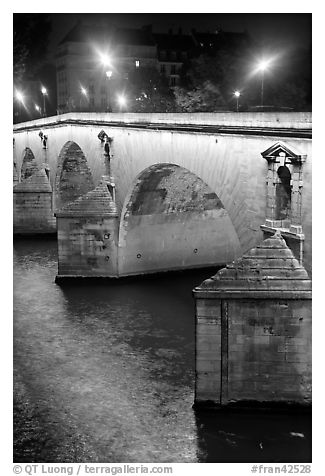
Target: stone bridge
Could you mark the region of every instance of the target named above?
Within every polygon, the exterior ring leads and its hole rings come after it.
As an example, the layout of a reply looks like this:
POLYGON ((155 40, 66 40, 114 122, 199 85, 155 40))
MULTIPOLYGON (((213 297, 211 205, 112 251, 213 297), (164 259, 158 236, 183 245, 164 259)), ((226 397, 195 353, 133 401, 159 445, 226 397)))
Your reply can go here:
POLYGON ((59 236, 59 274, 119 276, 176 269, 222 265, 235 259, 278 230, 301 263, 311 273, 311 113, 117 114, 69 113, 64 115, 46 118, 14 125, 14 233, 43 233, 56 232, 55 213, 59 224, 64 218, 69 221, 59 236), (99 200, 98 195, 108 193, 108 201, 114 205, 114 230, 111 243, 105 243, 103 223, 92 223, 92 230, 85 232, 85 224, 90 223, 89 213, 81 225, 73 216, 74 204, 83 198, 99 200), (70 269, 64 262, 77 254, 88 257, 79 268, 80 261, 70 269), (75 248, 76 234, 71 221, 81 231, 75 248), (60 248, 63 257, 60 270, 60 248), (107 253, 114 253, 114 261, 107 253), (60 247, 60 236, 65 243, 60 247))

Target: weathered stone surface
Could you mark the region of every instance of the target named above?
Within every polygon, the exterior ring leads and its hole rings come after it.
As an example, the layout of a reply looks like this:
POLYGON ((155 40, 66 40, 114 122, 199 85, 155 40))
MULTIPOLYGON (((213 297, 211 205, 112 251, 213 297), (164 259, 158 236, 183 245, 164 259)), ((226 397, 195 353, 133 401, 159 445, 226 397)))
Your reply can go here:
POLYGON ((218 196, 201 179, 184 168, 173 164, 164 163, 151 166, 139 175, 124 206, 121 218, 119 242, 119 274, 122 276, 171 270, 217 265, 221 265, 239 255, 241 251, 239 242, 228 214, 218 196))
POLYGON ((59 155, 57 169, 55 187, 56 194, 55 201, 57 210, 66 204, 72 202, 77 198, 82 196, 95 187, 92 175, 87 162, 86 156, 79 146, 79 145, 72 141, 68 141, 63 147, 59 155))
POLYGON ((52 189, 44 169, 36 169, 35 173, 16 185, 13 190, 13 226, 15 234, 46 233, 54 233, 56 230, 56 223, 53 212, 52 203, 52 189))
POLYGON ((56 213, 58 234, 58 278, 67 277, 117 277, 117 271, 118 216, 115 204, 105 183, 101 183, 98 187, 73 202, 68 204, 56 213))
POLYGON ((39 167, 32 151, 29 147, 26 147, 24 153, 21 170, 21 180, 23 181, 27 179, 34 174, 39 170, 39 167))
POLYGON ((196 301, 196 403, 211 401, 218 405, 222 405, 258 402, 267 405, 271 403, 296 403, 305 405, 311 403, 311 282, 305 270, 294 257, 282 238, 277 234, 226 267, 194 289, 194 294, 196 301), (219 359, 221 372, 216 374, 211 373, 219 359), (220 341, 215 341, 215 336, 220 336, 220 341), (219 381, 211 382, 213 378, 219 381))
POLYGON ((306 271, 293 254, 280 234, 276 233, 275 235, 263 241, 262 243, 222 269, 215 275, 205 281, 193 291, 198 295, 205 291, 217 291, 227 293, 232 291, 241 292, 249 292, 266 290, 273 293, 284 291, 304 291, 309 292, 311 289, 311 281, 306 271))
POLYGON ((117 217, 118 215, 116 206, 113 201, 107 186, 105 183, 101 182, 96 188, 85 195, 72 202, 68 203, 54 214, 58 217, 62 217, 69 216, 73 217, 78 216, 106 216, 117 217))
POLYGON ((30 176, 25 180, 16 185, 15 188, 14 193, 21 193, 28 192, 32 193, 43 192, 47 192, 52 193, 52 188, 49 182, 48 178, 44 169, 37 169, 34 174, 30 176))

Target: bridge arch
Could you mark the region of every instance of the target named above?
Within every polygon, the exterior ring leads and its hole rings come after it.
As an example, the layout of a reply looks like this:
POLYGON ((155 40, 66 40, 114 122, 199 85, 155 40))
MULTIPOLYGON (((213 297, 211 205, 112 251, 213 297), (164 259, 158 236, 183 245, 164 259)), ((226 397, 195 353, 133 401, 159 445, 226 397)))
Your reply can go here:
POLYGON ((221 265, 232 260, 241 254, 241 246, 236 232, 228 213, 219 197, 200 177, 182 166, 170 163, 158 163, 150 166, 142 171, 136 178, 126 196, 122 210, 119 231, 119 275, 126 275, 153 272, 176 269, 221 265))
POLYGON ((57 167, 55 181, 55 208, 58 209, 68 203, 73 201, 83 195, 87 193, 95 187, 94 180, 85 155, 83 151, 77 143, 73 141, 67 141, 62 148, 59 154, 57 162, 57 167))

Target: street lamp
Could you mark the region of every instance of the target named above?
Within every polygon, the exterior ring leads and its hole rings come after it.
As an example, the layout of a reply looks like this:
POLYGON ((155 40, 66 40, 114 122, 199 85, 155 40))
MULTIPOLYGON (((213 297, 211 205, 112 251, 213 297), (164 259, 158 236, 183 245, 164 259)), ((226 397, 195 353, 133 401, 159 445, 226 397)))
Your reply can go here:
POLYGON ((41 110, 40 105, 39 107, 36 103, 35 105, 35 109, 41 116, 41 110))
POLYGON ((109 83, 113 73, 112 69, 112 61, 110 56, 106 54, 100 54, 100 58, 102 63, 105 68, 106 81, 107 81, 106 91, 107 97, 106 96, 107 110, 109 112, 111 112, 110 101, 110 85, 109 83))
POLYGON ((234 93, 234 95, 236 99, 236 109, 238 113, 239 111, 239 98, 241 94, 237 89, 234 93))
POLYGON ((85 88, 81 86, 80 91, 81 91, 80 104, 80 111, 81 109, 82 101, 82 97, 84 97, 86 101, 87 99, 87 95, 88 93, 86 88, 85 90, 85 88))
POLYGON ((267 70, 268 67, 270 63, 270 60, 261 60, 259 64, 258 63, 257 71, 260 71, 261 73, 261 106, 263 106, 264 96, 264 71, 267 70))
POLYGON ((126 106, 127 101, 124 95, 118 95, 117 100, 120 107, 121 110, 124 106, 126 106))
POLYGON ((45 97, 47 94, 47 90, 44 86, 41 88, 41 92, 43 96, 43 117, 46 117, 46 106, 45 97))
POLYGON ((111 112, 110 101, 110 85, 109 83, 112 76, 112 70, 108 70, 106 71, 107 85, 107 111, 110 112, 111 112))
POLYGON ((16 93, 15 95, 19 105, 19 119, 21 120, 22 113, 22 109, 21 108, 24 103, 24 96, 20 91, 16 91, 16 93))

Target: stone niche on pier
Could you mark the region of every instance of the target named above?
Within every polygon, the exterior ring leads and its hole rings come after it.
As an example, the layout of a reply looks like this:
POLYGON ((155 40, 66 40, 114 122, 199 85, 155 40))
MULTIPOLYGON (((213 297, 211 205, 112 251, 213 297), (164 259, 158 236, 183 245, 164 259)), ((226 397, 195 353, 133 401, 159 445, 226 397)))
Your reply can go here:
POLYGON ((68 204, 56 212, 58 237, 58 274, 56 281, 69 277, 117 277, 118 214, 116 206, 109 191, 107 184, 102 181, 96 188, 85 195, 68 204))
POLYGON ((311 403, 311 334, 312 330, 311 283, 306 271, 294 256, 278 232, 235 261, 193 290, 196 307, 196 387, 195 406, 235 407, 250 406, 304 405, 308 407, 311 403))
POLYGON ((27 178, 13 186, 13 228, 14 234, 54 233, 56 232, 56 224, 52 204, 52 189, 47 175, 44 169, 37 169, 27 178))

